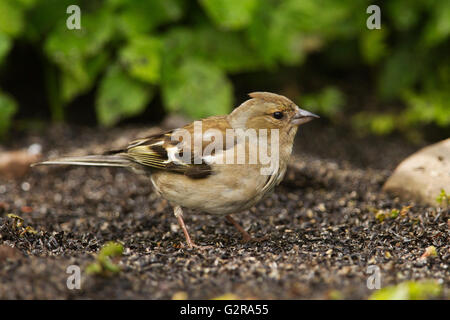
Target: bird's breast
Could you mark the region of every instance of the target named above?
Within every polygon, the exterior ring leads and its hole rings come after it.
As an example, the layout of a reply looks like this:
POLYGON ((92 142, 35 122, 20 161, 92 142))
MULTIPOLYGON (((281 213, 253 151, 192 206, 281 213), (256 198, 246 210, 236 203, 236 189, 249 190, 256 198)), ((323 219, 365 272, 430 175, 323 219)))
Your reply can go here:
POLYGON ((277 172, 273 175, 261 175, 259 167, 250 165, 237 165, 217 165, 213 166, 213 174, 204 179, 192 179, 180 174, 168 172, 157 172, 152 175, 152 182, 159 194, 170 202, 177 205, 202 212, 212 214, 224 214, 237 213, 251 207, 274 189, 275 185, 279 183, 281 175, 277 172))

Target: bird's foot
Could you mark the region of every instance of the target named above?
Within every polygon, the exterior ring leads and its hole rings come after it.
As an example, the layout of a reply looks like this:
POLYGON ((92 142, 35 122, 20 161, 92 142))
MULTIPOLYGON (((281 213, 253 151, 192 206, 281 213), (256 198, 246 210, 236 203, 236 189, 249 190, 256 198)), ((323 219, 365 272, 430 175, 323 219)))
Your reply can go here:
MULTIPOLYGON (((208 250, 213 248, 213 246, 204 246, 195 244, 192 240, 190 236, 186 226, 183 220, 183 214, 182 210, 180 206, 178 206, 174 208, 174 213, 178 220, 179 224, 181 227, 185 236, 186 240, 187 246, 189 249, 208 250)), ((181 248, 185 248, 186 247, 184 244, 180 244, 181 248)))

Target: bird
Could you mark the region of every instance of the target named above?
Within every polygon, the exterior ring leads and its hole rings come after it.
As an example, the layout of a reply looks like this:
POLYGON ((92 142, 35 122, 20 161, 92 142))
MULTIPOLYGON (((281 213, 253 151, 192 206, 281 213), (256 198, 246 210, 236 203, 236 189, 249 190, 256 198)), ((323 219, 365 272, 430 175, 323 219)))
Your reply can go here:
POLYGON ((173 207, 173 212, 185 236, 188 248, 197 248, 210 247, 197 245, 192 239, 185 224, 183 208, 205 214, 223 216, 241 233, 243 243, 255 240, 231 215, 244 212, 271 193, 284 177, 292 151, 294 140, 299 126, 320 117, 301 108, 285 96, 269 92, 249 92, 249 98, 227 115, 210 117, 190 123, 185 126, 132 141, 124 149, 108 151, 101 155, 93 155, 74 157, 65 157, 36 163, 32 165, 72 165, 118 167, 128 168, 137 173, 148 175, 155 191, 173 207), (265 153, 260 152, 265 145, 265 153), (256 152, 256 158, 250 159, 256 152), (267 157, 275 163, 269 163, 267 157))

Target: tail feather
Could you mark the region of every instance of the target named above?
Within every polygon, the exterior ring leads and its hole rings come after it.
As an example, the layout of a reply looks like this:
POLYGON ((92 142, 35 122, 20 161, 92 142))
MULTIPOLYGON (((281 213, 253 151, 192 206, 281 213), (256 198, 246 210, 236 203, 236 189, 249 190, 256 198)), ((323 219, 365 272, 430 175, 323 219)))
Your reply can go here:
POLYGON ((67 157, 35 163, 30 166, 51 165, 69 165, 92 166, 120 167, 130 167, 131 161, 124 157, 119 155, 88 155, 90 156, 72 157, 67 157))

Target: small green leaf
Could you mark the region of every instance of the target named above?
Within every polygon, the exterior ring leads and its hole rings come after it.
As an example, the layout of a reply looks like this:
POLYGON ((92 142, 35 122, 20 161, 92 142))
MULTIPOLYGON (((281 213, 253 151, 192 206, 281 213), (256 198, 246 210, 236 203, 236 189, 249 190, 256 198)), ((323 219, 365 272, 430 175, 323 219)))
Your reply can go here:
POLYGON ((262 65, 262 61, 254 50, 245 41, 241 34, 234 32, 222 31, 211 28, 199 28, 193 30, 193 36, 192 55, 214 63, 218 67, 228 72, 239 72, 256 69, 262 65))
POLYGON ((108 61, 107 53, 101 53, 87 60, 74 60, 70 71, 63 71, 61 77, 61 96, 63 104, 70 102, 71 100, 79 95, 84 93, 92 88, 99 73, 107 65, 108 61))
POLYGON ((428 247, 427 247, 424 253, 421 257, 422 258, 433 257, 437 257, 437 251, 435 246, 430 246, 428 247))
POLYGON ((179 64, 179 62, 187 58, 194 58, 212 63, 221 69, 228 72, 238 72, 255 70, 263 65, 263 61, 259 57, 255 50, 246 42, 242 34, 234 32, 223 31, 208 27, 201 27, 189 29, 187 28, 174 28, 164 36, 164 58, 168 64, 179 64))
POLYGON ((153 37, 145 37, 141 36, 139 37, 134 37, 127 46, 122 49, 120 53, 120 61, 128 70, 130 75, 140 80, 153 84, 157 84, 160 80, 161 56, 162 43, 160 39, 153 37))
POLYGON ((386 215, 384 211, 382 210, 378 210, 375 215, 375 217, 380 223, 383 222, 386 217, 386 215))
POLYGON ((71 101, 75 96, 84 91, 88 88, 89 82, 89 77, 87 73, 86 69, 82 60, 74 60, 72 65, 69 71, 62 72, 60 80, 61 84, 60 92, 62 100, 64 104, 71 101))
POLYGON ((10 36, 15 37, 19 35, 22 31, 25 23, 24 18, 22 5, 16 1, 10 0, 0 0, 0 31, 10 36))
POLYGON ((89 264, 86 268, 86 273, 91 274, 101 274, 102 272, 102 266, 97 262, 96 262, 89 264))
POLYGON ((162 24, 175 21, 182 17, 184 6, 183 1, 177 0, 162 0, 140 1, 110 1, 113 5, 120 8, 120 12, 116 19, 119 30, 128 37, 132 38, 137 35, 147 33, 156 27, 162 24))
POLYGON ((394 219, 397 218, 400 213, 400 210, 397 209, 393 209, 392 208, 390 217, 394 219))
POLYGON ((131 78, 121 69, 117 66, 111 66, 101 81, 96 100, 96 109, 99 122, 104 126, 111 126, 118 122, 122 118, 134 116, 142 112, 153 95, 153 89, 138 81, 131 78))
POLYGON ((200 118, 215 115, 227 114, 231 110, 232 104, 232 87, 230 82, 222 71, 214 65, 205 61, 192 59, 186 61, 176 68, 171 68, 167 67, 164 78, 163 87, 163 99, 166 107, 172 112, 182 112, 193 118, 200 118))
POLYGON ((113 257, 122 255, 124 249, 122 244, 116 242, 110 241, 112 242, 109 242, 105 245, 102 248, 98 256, 103 258, 106 257, 113 257))
POLYGON ((240 29, 248 25, 251 21, 255 10, 258 4, 258 0, 199 0, 206 12, 217 25, 226 29, 240 29))
POLYGON ((62 107, 77 96, 91 89, 97 76, 105 67, 108 56, 107 52, 102 50, 114 34, 114 22, 113 17, 107 10, 101 10, 94 13, 87 13, 82 16, 81 30, 69 30, 64 23, 60 23, 50 34, 47 38, 44 44, 44 50, 49 59, 57 65, 61 72, 61 76, 55 74, 57 90, 52 90, 54 95, 53 100, 58 102, 57 104, 58 113, 61 113, 62 107))
MULTIPOLYGON (((53 31, 55 27, 65 26, 67 17, 66 10, 69 5, 74 4, 74 1, 70 0, 46 0, 44 1, 39 1, 32 6, 27 13, 27 21, 23 35, 32 42, 36 42, 44 38, 48 34, 53 31)), ((82 19, 83 17, 83 10, 82 12, 82 19)))
POLYGON ((79 61, 96 55, 100 53, 106 44, 114 34, 114 20, 112 15, 105 11, 83 15, 82 22, 80 30, 68 30, 65 24, 59 24, 57 28, 48 36, 44 45, 44 50, 48 57, 62 68, 69 71, 73 70, 74 61, 79 61))
POLYGON ((95 262, 87 266, 86 271, 87 273, 92 274, 103 276, 107 276, 113 274, 115 274, 121 271, 120 267, 112 262, 110 258, 121 256, 123 253, 123 245, 116 242, 111 241, 104 245, 98 254, 95 262))
POLYGON ((436 200, 439 204, 440 205, 448 205, 450 202, 450 197, 443 188, 441 191, 439 195, 436 199, 436 200))
POLYGON ((303 34, 299 29, 287 20, 290 9, 284 9, 289 4, 274 6, 272 2, 262 1, 258 7, 253 21, 249 26, 247 32, 248 41, 254 46, 262 61, 269 67, 273 67, 278 59, 287 64, 299 64, 304 60, 305 56, 302 43, 303 34))

